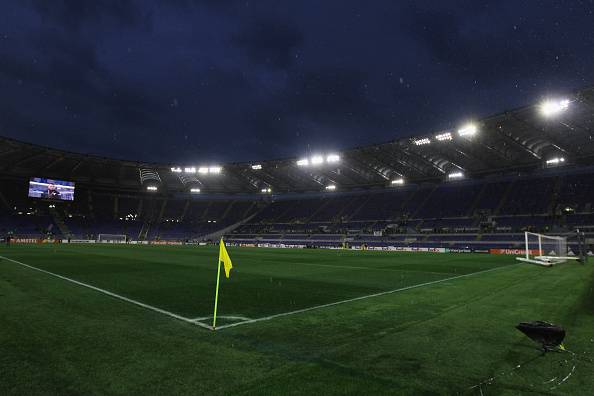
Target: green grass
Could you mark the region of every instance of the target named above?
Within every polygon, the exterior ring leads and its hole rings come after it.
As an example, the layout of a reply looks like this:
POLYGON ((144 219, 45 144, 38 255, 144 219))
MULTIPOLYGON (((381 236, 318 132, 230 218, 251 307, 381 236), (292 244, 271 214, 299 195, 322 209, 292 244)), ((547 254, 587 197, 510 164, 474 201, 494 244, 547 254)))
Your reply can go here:
MULTIPOLYGON (((0 260, 0 394, 311 394, 480 394, 468 388, 494 375, 507 372, 482 390, 487 394, 594 394, 594 313, 594 266, 570 263, 551 268, 515 264, 513 257, 464 254, 442 254, 229 248, 235 266, 230 279, 221 279, 219 315, 259 318, 463 275, 473 275, 402 291, 239 326, 212 332, 5 260, 0 260), (544 383, 557 375, 560 379, 571 370, 568 353, 540 356, 533 343, 513 328, 518 321, 542 319, 558 323, 567 328, 566 346, 579 355, 575 372, 566 382, 551 390, 557 381, 544 383), (519 370, 510 371, 516 364, 534 359, 519 370)), ((190 319, 212 315, 218 249, 210 247, 39 245, 0 247, 0 255, 128 297, 190 319)))

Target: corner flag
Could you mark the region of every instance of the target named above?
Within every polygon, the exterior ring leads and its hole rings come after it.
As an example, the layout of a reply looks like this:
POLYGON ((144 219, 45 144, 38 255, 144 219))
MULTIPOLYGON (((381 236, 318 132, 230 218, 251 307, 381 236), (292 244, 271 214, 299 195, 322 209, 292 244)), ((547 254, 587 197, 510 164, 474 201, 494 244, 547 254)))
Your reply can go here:
POLYGON ((230 271, 232 268, 232 262, 228 253, 225 246, 223 239, 221 238, 220 242, 219 257, 219 264, 221 261, 223 262, 226 276, 226 278, 229 278, 230 271))
POLYGON ((214 309, 212 330, 216 329, 216 324, 218 301, 219 284, 220 278, 221 262, 223 263, 225 271, 226 278, 229 278, 230 271, 232 268, 232 262, 228 253, 224 242, 222 236, 221 238, 219 248, 219 254, 217 276, 217 280, 216 287, 214 309))

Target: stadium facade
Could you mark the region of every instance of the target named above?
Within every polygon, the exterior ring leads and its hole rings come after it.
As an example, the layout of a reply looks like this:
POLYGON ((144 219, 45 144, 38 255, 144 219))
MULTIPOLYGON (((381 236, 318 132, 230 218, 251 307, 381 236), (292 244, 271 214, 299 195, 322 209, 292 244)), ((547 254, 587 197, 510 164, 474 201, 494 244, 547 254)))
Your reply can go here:
POLYGON ((4 138, 0 139, 0 235, 13 235, 15 239, 65 239, 96 240, 99 235, 126 235, 129 240, 160 242, 204 241, 226 233, 228 241, 237 243, 319 247, 358 246, 465 250, 514 249, 521 247, 525 230, 563 234, 579 229, 594 233, 594 88, 586 88, 569 95, 467 123, 456 128, 338 152, 312 152, 305 157, 245 163, 160 164, 107 158, 64 151, 4 138), (31 177, 65 180, 76 184, 75 201, 27 197, 31 177))

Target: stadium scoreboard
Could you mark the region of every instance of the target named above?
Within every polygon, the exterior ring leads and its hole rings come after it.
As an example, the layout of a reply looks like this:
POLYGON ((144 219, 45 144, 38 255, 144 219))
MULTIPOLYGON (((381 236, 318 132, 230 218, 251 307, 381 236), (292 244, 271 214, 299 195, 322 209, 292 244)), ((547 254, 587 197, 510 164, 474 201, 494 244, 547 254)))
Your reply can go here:
POLYGON ((68 201, 74 201, 75 186, 75 182, 42 178, 30 178, 29 184, 28 197, 35 198, 68 201))

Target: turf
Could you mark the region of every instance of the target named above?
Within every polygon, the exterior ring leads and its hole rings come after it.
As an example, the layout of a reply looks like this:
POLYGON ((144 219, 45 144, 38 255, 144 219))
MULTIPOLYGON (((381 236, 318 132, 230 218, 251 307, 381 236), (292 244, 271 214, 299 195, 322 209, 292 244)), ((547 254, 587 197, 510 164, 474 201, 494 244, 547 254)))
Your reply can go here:
MULTIPOLYGON (((254 323, 212 332, 4 260, 0 264, 0 394, 298 394, 318 392, 325 394, 481 394, 592 394, 594 390, 592 355, 594 351, 594 271, 592 265, 565 264, 550 269, 514 263, 512 256, 230 248, 235 267, 230 279, 221 279, 220 314, 259 318, 464 275, 469 276, 254 323), (539 319, 557 322, 567 328, 567 348, 578 353, 578 360, 567 354, 540 355, 531 342, 513 328, 518 321, 539 319), (494 375, 499 375, 491 385, 469 388, 494 375), (576 360, 576 369, 566 382, 556 385, 570 370, 576 360), (513 372, 514 365, 532 359, 528 364, 513 372)), ((216 247, 40 245, 1 247, 1 255, 191 318, 211 315, 216 271, 216 247)))

